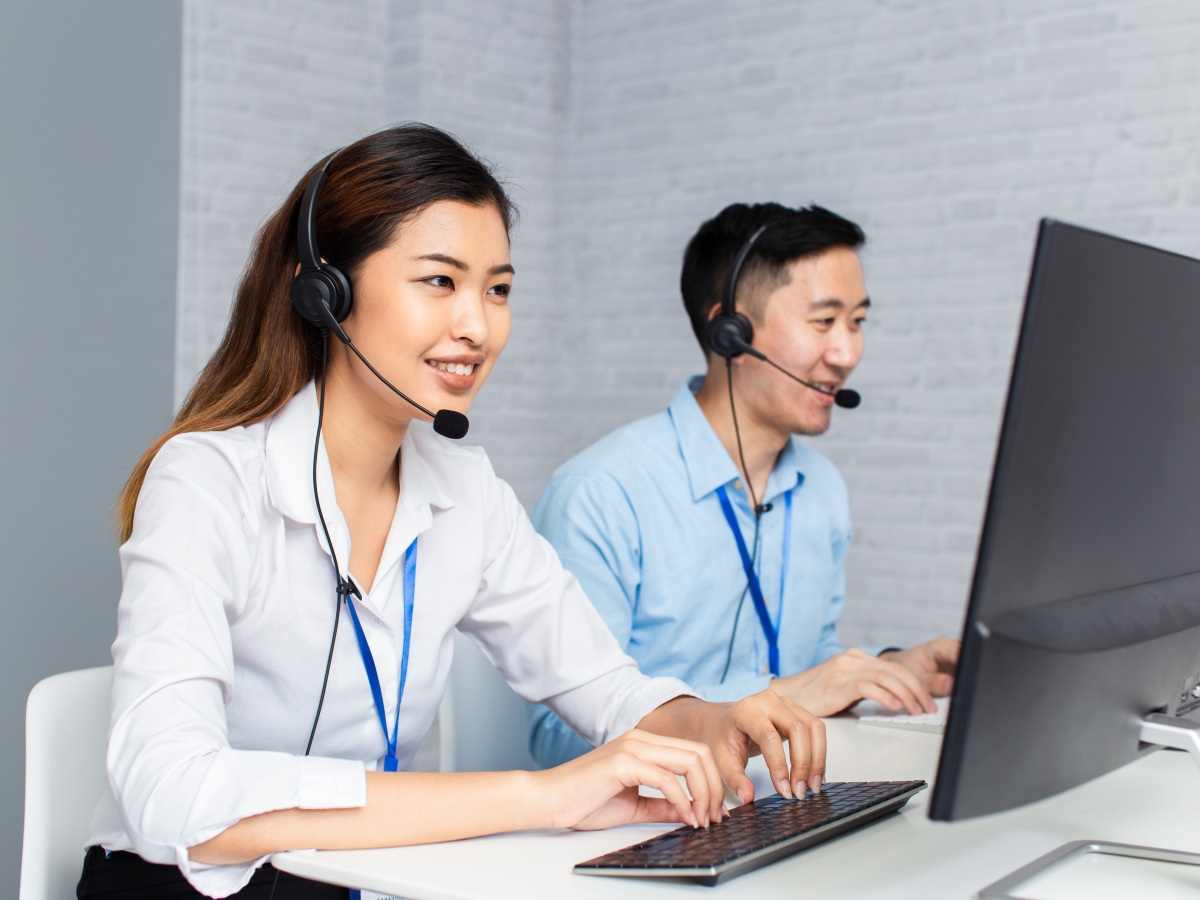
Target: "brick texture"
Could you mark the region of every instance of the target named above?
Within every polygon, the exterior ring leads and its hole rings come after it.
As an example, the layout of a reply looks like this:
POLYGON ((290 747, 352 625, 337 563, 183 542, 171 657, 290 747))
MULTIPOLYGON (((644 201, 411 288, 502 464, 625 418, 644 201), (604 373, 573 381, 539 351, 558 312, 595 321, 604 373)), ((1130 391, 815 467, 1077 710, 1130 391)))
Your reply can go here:
POLYGON ((254 233, 308 167, 329 150, 378 126, 382 119, 385 2, 381 0, 350 0, 334 3, 317 0, 184 0, 184 49, 180 243, 177 306, 176 401, 180 402, 223 334, 236 284, 243 268, 254 233))
POLYGON ((844 635, 851 641, 910 642, 960 627, 1037 220, 1047 214, 1194 255, 1200 253, 1200 6, 1185 0, 810 0, 800 3, 777 0, 427 0, 187 0, 177 395, 186 389, 223 328, 230 296, 255 227, 317 154, 390 121, 418 118, 454 131, 501 167, 524 214, 514 241, 514 334, 509 351, 475 408, 472 433, 530 506, 555 465, 616 426, 662 408, 683 378, 703 365, 678 299, 677 279, 682 247, 699 222, 733 201, 819 202, 860 221, 870 236, 864 258, 873 304, 866 357, 853 382, 866 398, 860 411, 839 413, 829 434, 814 442, 840 466, 849 484, 856 525, 844 635))

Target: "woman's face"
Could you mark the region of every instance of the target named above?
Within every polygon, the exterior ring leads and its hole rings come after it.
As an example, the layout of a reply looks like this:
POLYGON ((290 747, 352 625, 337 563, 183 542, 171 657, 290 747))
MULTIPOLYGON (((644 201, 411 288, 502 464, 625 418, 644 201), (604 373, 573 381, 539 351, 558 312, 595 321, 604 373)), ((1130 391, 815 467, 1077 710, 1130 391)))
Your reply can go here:
MULTIPOLYGON (((432 411, 446 408, 466 413, 507 342, 511 328, 509 298, 513 276, 508 237, 501 217, 494 205, 476 206, 456 201, 439 201, 400 227, 392 244, 366 258, 355 281, 353 310, 342 326, 363 355, 395 386, 432 411)), ((358 360, 349 358, 354 380, 403 419, 409 420, 416 411, 377 380, 358 360)))

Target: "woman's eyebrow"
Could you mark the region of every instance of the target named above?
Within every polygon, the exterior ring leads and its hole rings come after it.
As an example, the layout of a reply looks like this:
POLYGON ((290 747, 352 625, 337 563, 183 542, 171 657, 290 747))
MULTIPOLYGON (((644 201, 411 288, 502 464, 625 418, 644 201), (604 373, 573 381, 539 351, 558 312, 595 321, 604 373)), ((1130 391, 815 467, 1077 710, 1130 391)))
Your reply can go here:
POLYGON ((414 257, 418 260, 425 260, 444 263, 465 272, 470 268, 466 263, 447 255, 439 253, 432 253, 414 257))
MULTIPOLYGON (((464 262, 448 255, 439 253, 432 253, 418 256, 414 259, 438 262, 449 265, 462 271, 468 271, 470 267, 464 262)), ((503 273, 515 274, 515 270, 511 264, 504 264, 495 266, 488 270, 488 275, 495 275, 503 273)))

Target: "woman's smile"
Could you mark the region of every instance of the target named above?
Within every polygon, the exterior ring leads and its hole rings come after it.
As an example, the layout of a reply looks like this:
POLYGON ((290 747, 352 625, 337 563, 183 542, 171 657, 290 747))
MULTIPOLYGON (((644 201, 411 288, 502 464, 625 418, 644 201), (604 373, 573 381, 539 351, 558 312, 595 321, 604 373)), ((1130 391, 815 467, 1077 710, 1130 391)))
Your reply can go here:
POLYGON ((476 370, 483 365, 485 357, 481 355, 459 356, 440 358, 429 358, 425 360, 427 366, 432 369, 445 386, 454 390, 467 390, 474 386, 476 378, 476 370))

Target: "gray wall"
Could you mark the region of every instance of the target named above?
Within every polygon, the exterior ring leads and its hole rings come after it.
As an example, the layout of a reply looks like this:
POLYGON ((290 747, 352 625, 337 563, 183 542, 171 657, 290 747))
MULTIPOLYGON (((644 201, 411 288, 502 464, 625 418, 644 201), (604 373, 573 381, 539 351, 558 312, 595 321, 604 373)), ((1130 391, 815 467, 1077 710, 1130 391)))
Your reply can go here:
POLYGON ((0 896, 17 896, 22 826, 24 703, 32 684, 52 673, 108 663, 120 581, 110 509, 134 461, 172 414, 178 204, 181 4, 159 0, 5 0, 0 42, 0 298, 8 328, 0 365, 0 528, 0 570, 6 573, 0 646, 0 795, 0 896))

